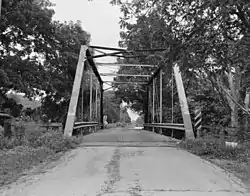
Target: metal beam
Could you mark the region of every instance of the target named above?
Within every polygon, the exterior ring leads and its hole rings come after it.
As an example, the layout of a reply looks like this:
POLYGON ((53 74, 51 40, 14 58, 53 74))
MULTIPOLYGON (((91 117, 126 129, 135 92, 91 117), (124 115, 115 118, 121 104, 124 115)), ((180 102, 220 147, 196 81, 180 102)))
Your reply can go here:
POLYGON ((110 87, 114 87, 112 85, 106 82, 103 82, 106 84, 110 86, 110 87))
POLYGON ((112 53, 107 53, 99 55, 92 56, 89 58, 97 58, 109 56, 118 56, 116 55, 123 53, 121 52, 114 52, 112 53))
POLYGON ((147 84, 147 82, 139 81, 104 81, 104 83, 108 83, 121 84, 147 84))
POLYGON ((100 98, 100 117, 101 129, 105 128, 104 127, 103 114, 104 116, 103 108, 103 104, 104 106, 103 101, 103 94, 104 90, 103 89, 103 83, 101 83, 100 86, 100 95, 101 93, 100 98))
POLYGON ((163 110, 162 112, 163 106, 162 100, 163 96, 163 84, 162 86, 163 81, 161 80, 163 80, 162 75, 163 75, 163 71, 161 69, 160 74, 160 123, 162 123, 162 118, 163 110))
MULTIPOLYGON (((155 79, 157 78, 154 78, 153 81, 153 105, 152 118, 152 123, 154 123, 155 117, 155 79)), ((153 128, 153 133, 154 131, 154 126, 153 128)))
POLYGON ((174 72, 178 94, 180 104, 182 113, 182 115, 184 123, 186 138, 189 139, 194 139, 194 134, 191 119, 188 106, 187 100, 185 92, 181 75, 179 68, 179 67, 176 62, 176 64, 174 66, 174 72))
POLYGON ((140 75, 126 74, 121 74, 107 73, 102 73, 99 75, 104 76, 117 76, 132 77, 149 77, 152 75, 140 75))
POLYGON ((140 67, 153 67, 151 68, 157 67, 156 65, 142 64, 126 64, 112 63, 96 63, 96 65, 103 66, 112 66, 127 67, 137 67, 135 66, 140 67))
POLYGON ((94 49, 108 50, 115 51, 119 51, 126 52, 126 49, 117 48, 113 48, 98 46, 89 46, 94 49))
POLYGON ((73 129, 74 125, 76 110, 77 105, 80 91, 80 88, 82 80, 84 68, 86 57, 87 46, 83 45, 85 46, 81 46, 81 48, 80 52, 75 76, 74 81, 71 97, 69 106, 68 111, 65 127, 64 132, 64 136, 68 137, 72 136, 73 129))
POLYGON ((90 57, 92 57, 90 52, 87 48, 86 54, 87 58, 87 62, 89 63, 92 68, 93 71, 95 75, 98 79, 99 83, 102 83, 103 82, 101 78, 95 63, 93 59, 90 57))
POLYGON ((92 108, 93 94, 93 74, 91 70, 90 72, 90 103, 89 101, 90 106, 89 106, 90 108, 89 112, 91 113, 89 113, 90 121, 92 121, 92 108))
MULTIPOLYGON (((81 120, 83 121, 84 119, 84 82, 82 79, 81 84, 81 88, 82 86, 81 91, 81 118, 82 116, 81 120)), ((84 70, 83 71, 84 73, 84 70)))
POLYGON ((103 90, 106 91, 115 87, 110 87, 103 90))
POLYGON ((95 120, 98 120, 98 85, 95 81, 95 120))
POLYGON ((90 46, 90 47, 95 49, 110 50, 116 51, 131 52, 155 52, 159 51, 157 52, 165 51, 166 49, 167 48, 163 48, 147 49, 143 49, 139 50, 141 49, 135 50, 130 50, 118 48, 103 47, 101 46, 90 46))

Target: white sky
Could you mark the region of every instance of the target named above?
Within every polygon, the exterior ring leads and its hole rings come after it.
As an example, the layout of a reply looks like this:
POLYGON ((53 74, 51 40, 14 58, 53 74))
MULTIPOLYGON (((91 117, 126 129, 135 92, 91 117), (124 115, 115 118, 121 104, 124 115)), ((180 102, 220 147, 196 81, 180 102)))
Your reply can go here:
MULTIPOLYGON (((62 21, 69 21, 71 20, 75 22, 78 20, 81 20, 83 29, 91 34, 91 45, 95 45, 109 47, 118 47, 118 42, 120 39, 120 33, 119 18, 121 15, 120 8, 117 6, 113 6, 108 2, 111 0, 95 0, 91 1, 85 0, 69 0, 71 1, 63 0, 50 0, 57 5, 54 7, 55 13, 54 19, 62 21)), ((111 63, 117 60, 113 57, 104 57, 97 60, 96 62, 104 62, 111 63)), ((103 73, 112 72, 116 70, 113 68, 99 68, 99 71, 103 73)), ((133 121, 139 116, 130 111, 128 112, 133 121)), ((112 77, 106 77, 102 76, 102 80, 112 80, 112 77)), ((108 88, 108 85, 104 85, 104 88, 108 88)))

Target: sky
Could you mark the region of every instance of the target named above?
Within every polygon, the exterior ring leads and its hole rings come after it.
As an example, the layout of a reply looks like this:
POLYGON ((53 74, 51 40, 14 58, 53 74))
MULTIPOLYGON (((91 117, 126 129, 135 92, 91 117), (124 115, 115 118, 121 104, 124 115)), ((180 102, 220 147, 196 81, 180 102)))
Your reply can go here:
MULTIPOLYGON (((61 21, 69 21, 71 20, 75 22, 78 20, 82 22, 82 28, 86 31, 90 33, 91 37, 91 45, 103 46, 108 47, 118 47, 118 42, 120 39, 120 34, 119 17, 122 15, 118 6, 113 6, 108 2, 111 0, 94 0, 90 1, 86 0, 69 0, 71 1, 63 0, 50 0, 55 4, 56 4, 54 8, 55 12, 54 19, 61 21)), ((98 62, 112 63, 117 60, 113 57, 103 57, 95 61, 98 62)), ((98 68, 100 73, 107 73, 114 72, 117 70, 114 68, 105 68, 101 67, 103 68, 98 68)), ((129 110, 128 112, 133 121, 139 116, 129 110)), ((112 77, 106 77, 102 76, 102 80, 112 80, 112 77)), ((108 88, 108 85, 104 85, 104 88, 108 88)))

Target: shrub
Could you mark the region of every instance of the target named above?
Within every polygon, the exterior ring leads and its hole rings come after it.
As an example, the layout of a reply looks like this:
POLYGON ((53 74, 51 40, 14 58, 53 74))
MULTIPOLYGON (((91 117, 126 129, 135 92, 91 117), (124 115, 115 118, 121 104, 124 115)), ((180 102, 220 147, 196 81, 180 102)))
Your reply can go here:
POLYGON ((222 145, 218 139, 213 139, 215 140, 209 139, 201 139, 199 140, 188 140, 181 142, 180 146, 197 155, 202 156, 206 156, 212 158, 225 159, 236 160, 247 161, 249 157, 249 149, 242 145, 240 146, 234 147, 223 145, 222 145))
POLYGON ((55 155, 56 153, 66 151, 66 150, 75 148, 82 142, 82 137, 75 138, 77 137, 64 138, 61 131, 55 131, 51 130, 47 131, 38 127, 33 125, 25 126, 21 123, 19 124, 15 124, 14 132, 10 138, 5 138, 0 136, 0 185, 6 184, 10 179, 15 180, 22 171, 31 167, 45 160, 52 155, 55 155))
POLYGON ((17 146, 10 150, 6 150, 0 151, 0 185, 6 184, 9 180, 18 178, 18 175, 26 169, 28 169, 37 164, 44 161, 47 157, 52 154, 51 150, 45 147, 36 148, 36 149, 28 147, 29 146, 17 146))

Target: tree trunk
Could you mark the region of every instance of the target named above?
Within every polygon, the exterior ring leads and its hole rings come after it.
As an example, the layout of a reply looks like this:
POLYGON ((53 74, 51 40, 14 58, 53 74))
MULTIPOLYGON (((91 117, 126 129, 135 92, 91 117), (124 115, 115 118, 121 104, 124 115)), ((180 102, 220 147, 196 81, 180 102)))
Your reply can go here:
POLYGON ((227 97, 231 110, 231 126, 233 127, 237 127, 239 126, 238 115, 238 108, 237 104, 234 101, 236 101, 238 103, 240 99, 240 95, 239 93, 241 81, 241 75, 240 68, 239 66, 235 66, 235 73, 233 76, 231 69, 231 67, 229 67, 227 75, 228 79, 229 87, 229 93, 232 97, 234 100, 233 102, 232 100, 228 95, 227 97))
POLYGON ((239 124, 238 119, 238 106, 234 103, 232 107, 231 108, 231 126, 234 127, 238 127, 239 124))

